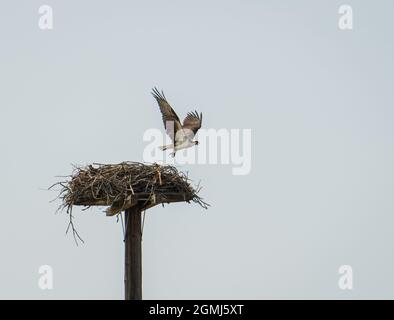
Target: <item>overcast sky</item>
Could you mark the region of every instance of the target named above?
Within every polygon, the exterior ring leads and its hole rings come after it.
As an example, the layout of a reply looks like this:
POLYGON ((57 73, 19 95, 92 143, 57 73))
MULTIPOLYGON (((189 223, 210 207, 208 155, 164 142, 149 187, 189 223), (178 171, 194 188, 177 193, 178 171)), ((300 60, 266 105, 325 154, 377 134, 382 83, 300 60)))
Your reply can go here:
POLYGON ((86 244, 76 247, 71 235, 65 235, 68 219, 65 213, 54 214, 60 202, 50 202, 57 194, 45 189, 58 180, 55 176, 71 174, 72 164, 108 163, 143 160, 144 132, 152 128, 163 129, 158 107, 149 92, 154 85, 162 89, 182 119, 188 111, 196 109, 204 113, 204 128, 252 129, 252 168, 249 175, 232 175, 232 165, 179 165, 197 184, 201 179, 201 196, 212 205, 209 210, 183 203, 154 207, 147 212, 143 236, 143 298, 156 299, 394 298, 394 217, 393 40, 393 1, 262 1, 92 1, 39 1, 3 0, 0 4, 0 111, 1 222, 0 227, 0 298, 67 299, 122 299, 124 251, 121 226, 114 217, 106 217, 101 207, 85 211, 75 208, 75 223, 86 244), (338 8, 343 4, 351 4, 354 16, 354 30, 340 30, 338 8), (53 290, 40 290, 38 283, 40 265, 50 265, 53 269, 53 290), (353 290, 340 290, 338 269, 342 264, 353 267, 353 290), (38 8, 45 4, 53 8, 53 30, 40 30, 38 8))

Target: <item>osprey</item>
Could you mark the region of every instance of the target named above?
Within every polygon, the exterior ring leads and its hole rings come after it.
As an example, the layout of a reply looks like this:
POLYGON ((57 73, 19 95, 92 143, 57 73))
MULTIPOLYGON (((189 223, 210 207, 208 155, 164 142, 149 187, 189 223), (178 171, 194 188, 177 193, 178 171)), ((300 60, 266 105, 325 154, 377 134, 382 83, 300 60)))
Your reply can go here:
POLYGON ((171 154, 173 157, 177 151, 183 149, 198 145, 198 141, 193 141, 194 136, 201 127, 202 121, 202 113, 198 114, 197 111, 187 113, 187 115, 182 124, 181 123, 178 116, 167 101, 163 91, 159 92, 157 88, 152 88, 152 94, 154 98, 155 98, 159 105, 160 110, 162 114, 163 123, 167 133, 173 142, 173 144, 161 146, 160 149, 163 150, 172 149, 174 150, 171 154))

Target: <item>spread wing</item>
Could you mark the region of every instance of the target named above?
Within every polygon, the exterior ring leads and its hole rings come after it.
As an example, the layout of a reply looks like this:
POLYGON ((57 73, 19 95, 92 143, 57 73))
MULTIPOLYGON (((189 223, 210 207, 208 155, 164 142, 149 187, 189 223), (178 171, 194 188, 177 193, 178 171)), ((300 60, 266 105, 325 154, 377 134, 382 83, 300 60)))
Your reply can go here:
POLYGON ((183 129, 179 119, 179 118, 175 112, 167 101, 163 92, 162 90, 161 94, 156 87, 152 89, 152 94, 154 98, 155 98, 159 105, 160 110, 162 114, 163 123, 167 133, 174 142, 175 142, 175 135, 177 131, 183 129))
POLYGON ((194 136, 201 127, 202 121, 202 113, 198 114, 197 111, 193 111, 195 112, 189 112, 183 122, 183 128, 186 129, 192 130, 194 134, 194 136))

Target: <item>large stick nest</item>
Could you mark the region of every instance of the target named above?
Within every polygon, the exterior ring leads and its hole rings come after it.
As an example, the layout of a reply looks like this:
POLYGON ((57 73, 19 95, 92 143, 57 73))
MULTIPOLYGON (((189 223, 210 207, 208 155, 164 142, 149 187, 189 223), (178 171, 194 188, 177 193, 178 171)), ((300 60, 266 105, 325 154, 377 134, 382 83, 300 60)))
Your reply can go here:
POLYGON ((114 215, 134 206, 139 206, 140 211, 149 208, 159 203, 166 203, 183 201, 190 202, 194 202, 206 209, 209 205, 197 195, 201 187, 192 187, 188 176, 171 165, 145 164, 134 162, 123 162, 118 164, 95 164, 84 167, 75 166, 72 174, 67 181, 59 182, 54 185, 60 186, 59 198, 62 200, 61 209, 65 208, 71 216, 72 206, 110 206, 106 211, 108 215, 114 215))

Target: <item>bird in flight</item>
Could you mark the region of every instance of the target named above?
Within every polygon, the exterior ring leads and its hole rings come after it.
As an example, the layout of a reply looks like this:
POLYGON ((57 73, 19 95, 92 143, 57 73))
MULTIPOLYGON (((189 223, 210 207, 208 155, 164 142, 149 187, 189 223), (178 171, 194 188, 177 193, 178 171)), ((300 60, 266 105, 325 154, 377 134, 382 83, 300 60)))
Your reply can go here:
POLYGON ((202 113, 198 114, 197 111, 187 113, 182 125, 179 118, 179 117, 167 101, 163 91, 160 92, 156 87, 152 89, 152 94, 158 103, 161 112, 164 125, 167 133, 173 142, 172 144, 159 147, 162 150, 173 149, 172 156, 174 157, 176 152, 179 150, 191 147, 198 144, 199 142, 193 140, 194 136, 201 127, 202 121, 202 113))

